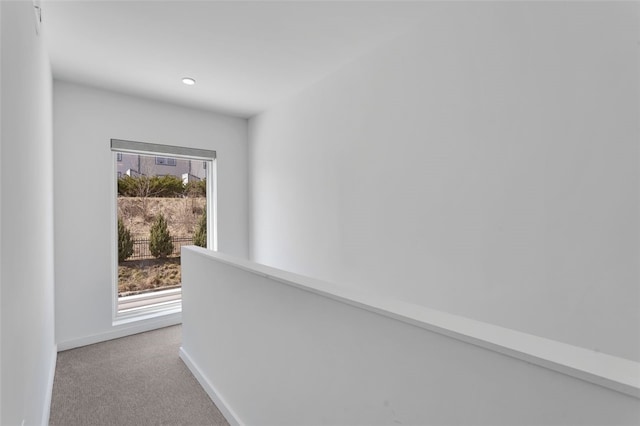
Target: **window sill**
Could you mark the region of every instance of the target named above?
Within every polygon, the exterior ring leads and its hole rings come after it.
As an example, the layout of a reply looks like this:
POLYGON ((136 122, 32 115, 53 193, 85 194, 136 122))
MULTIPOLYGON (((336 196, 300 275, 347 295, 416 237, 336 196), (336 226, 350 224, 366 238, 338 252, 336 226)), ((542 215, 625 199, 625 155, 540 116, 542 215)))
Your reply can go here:
POLYGON ((125 324, 138 321, 151 319, 168 315, 177 314, 182 312, 181 288, 123 297, 118 299, 118 311, 113 322, 114 326, 125 324))

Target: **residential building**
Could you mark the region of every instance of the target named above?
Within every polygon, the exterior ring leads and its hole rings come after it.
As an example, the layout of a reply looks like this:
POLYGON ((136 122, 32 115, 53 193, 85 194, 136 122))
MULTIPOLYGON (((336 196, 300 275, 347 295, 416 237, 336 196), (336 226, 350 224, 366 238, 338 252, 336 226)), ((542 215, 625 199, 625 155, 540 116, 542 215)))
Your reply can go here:
POLYGON ((126 175, 131 176, 162 176, 169 175, 178 177, 182 179, 186 182, 193 181, 202 180, 206 178, 206 161, 176 158, 172 157, 142 155, 138 154, 120 153, 116 154, 117 173, 119 177, 126 175))

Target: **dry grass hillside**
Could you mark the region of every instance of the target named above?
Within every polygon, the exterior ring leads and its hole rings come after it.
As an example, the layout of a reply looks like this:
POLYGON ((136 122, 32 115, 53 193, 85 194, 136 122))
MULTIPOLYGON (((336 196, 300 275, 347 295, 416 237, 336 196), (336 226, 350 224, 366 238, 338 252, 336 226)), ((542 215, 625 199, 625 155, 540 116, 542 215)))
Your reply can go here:
POLYGON ((205 197, 191 198, 160 198, 118 197, 118 215, 122 218, 125 225, 130 231, 133 238, 145 238, 149 236, 150 228, 156 214, 162 211, 168 223, 171 236, 193 236, 199 217, 203 214, 206 203, 205 197))
POLYGON ((135 261, 129 261, 121 262, 118 269, 118 291, 120 296, 126 296, 154 290, 162 290, 180 286, 181 281, 180 258, 167 258, 163 259, 147 259, 135 261))
MULTIPOLYGON (((188 237, 193 236, 199 219, 204 212, 206 201, 205 197, 189 198, 157 198, 153 197, 143 198, 118 196, 118 214, 135 239, 149 239, 150 229, 155 217, 159 212, 163 213, 167 221, 169 232, 174 237, 188 237)), ((151 259, 127 260, 119 263, 119 273, 118 288, 120 297, 143 292, 172 288, 181 285, 180 257, 171 257, 162 259, 151 259)))

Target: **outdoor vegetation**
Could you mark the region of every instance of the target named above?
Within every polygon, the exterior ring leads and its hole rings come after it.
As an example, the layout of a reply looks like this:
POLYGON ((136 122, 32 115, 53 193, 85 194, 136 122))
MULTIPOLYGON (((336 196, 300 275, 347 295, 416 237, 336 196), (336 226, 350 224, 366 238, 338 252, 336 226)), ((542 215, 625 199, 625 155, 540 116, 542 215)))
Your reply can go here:
POLYGON ((195 244, 206 248, 206 180, 184 183, 176 176, 144 176, 136 177, 126 176, 118 179, 118 256, 119 266, 118 289, 121 296, 176 287, 180 285, 180 246, 195 244))
POLYGON ((131 236, 131 232, 125 227, 121 218, 119 216, 118 221, 118 261, 121 262, 132 255, 134 251, 133 248, 133 240, 131 236))
POLYGON ((174 247, 167 225, 166 220, 161 212, 156 216, 150 232, 150 238, 149 247, 152 255, 157 258, 165 258, 169 256, 173 253, 174 247))

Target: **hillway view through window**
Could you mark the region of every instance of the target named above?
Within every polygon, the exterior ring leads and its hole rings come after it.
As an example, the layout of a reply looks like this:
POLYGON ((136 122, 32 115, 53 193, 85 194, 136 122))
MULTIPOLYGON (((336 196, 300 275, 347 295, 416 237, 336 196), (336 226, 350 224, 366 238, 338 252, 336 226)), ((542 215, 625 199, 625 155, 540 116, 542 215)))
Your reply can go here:
POLYGON ((207 182, 207 161, 127 153, 118 153, 115 157, 117 168, 117 197, 118 279, 117 283, 118 301, 118 313, 124 313, 146 307, 172 303, 180 300, 181 292, 180 250, 183 245, 207 246, 207 182))

